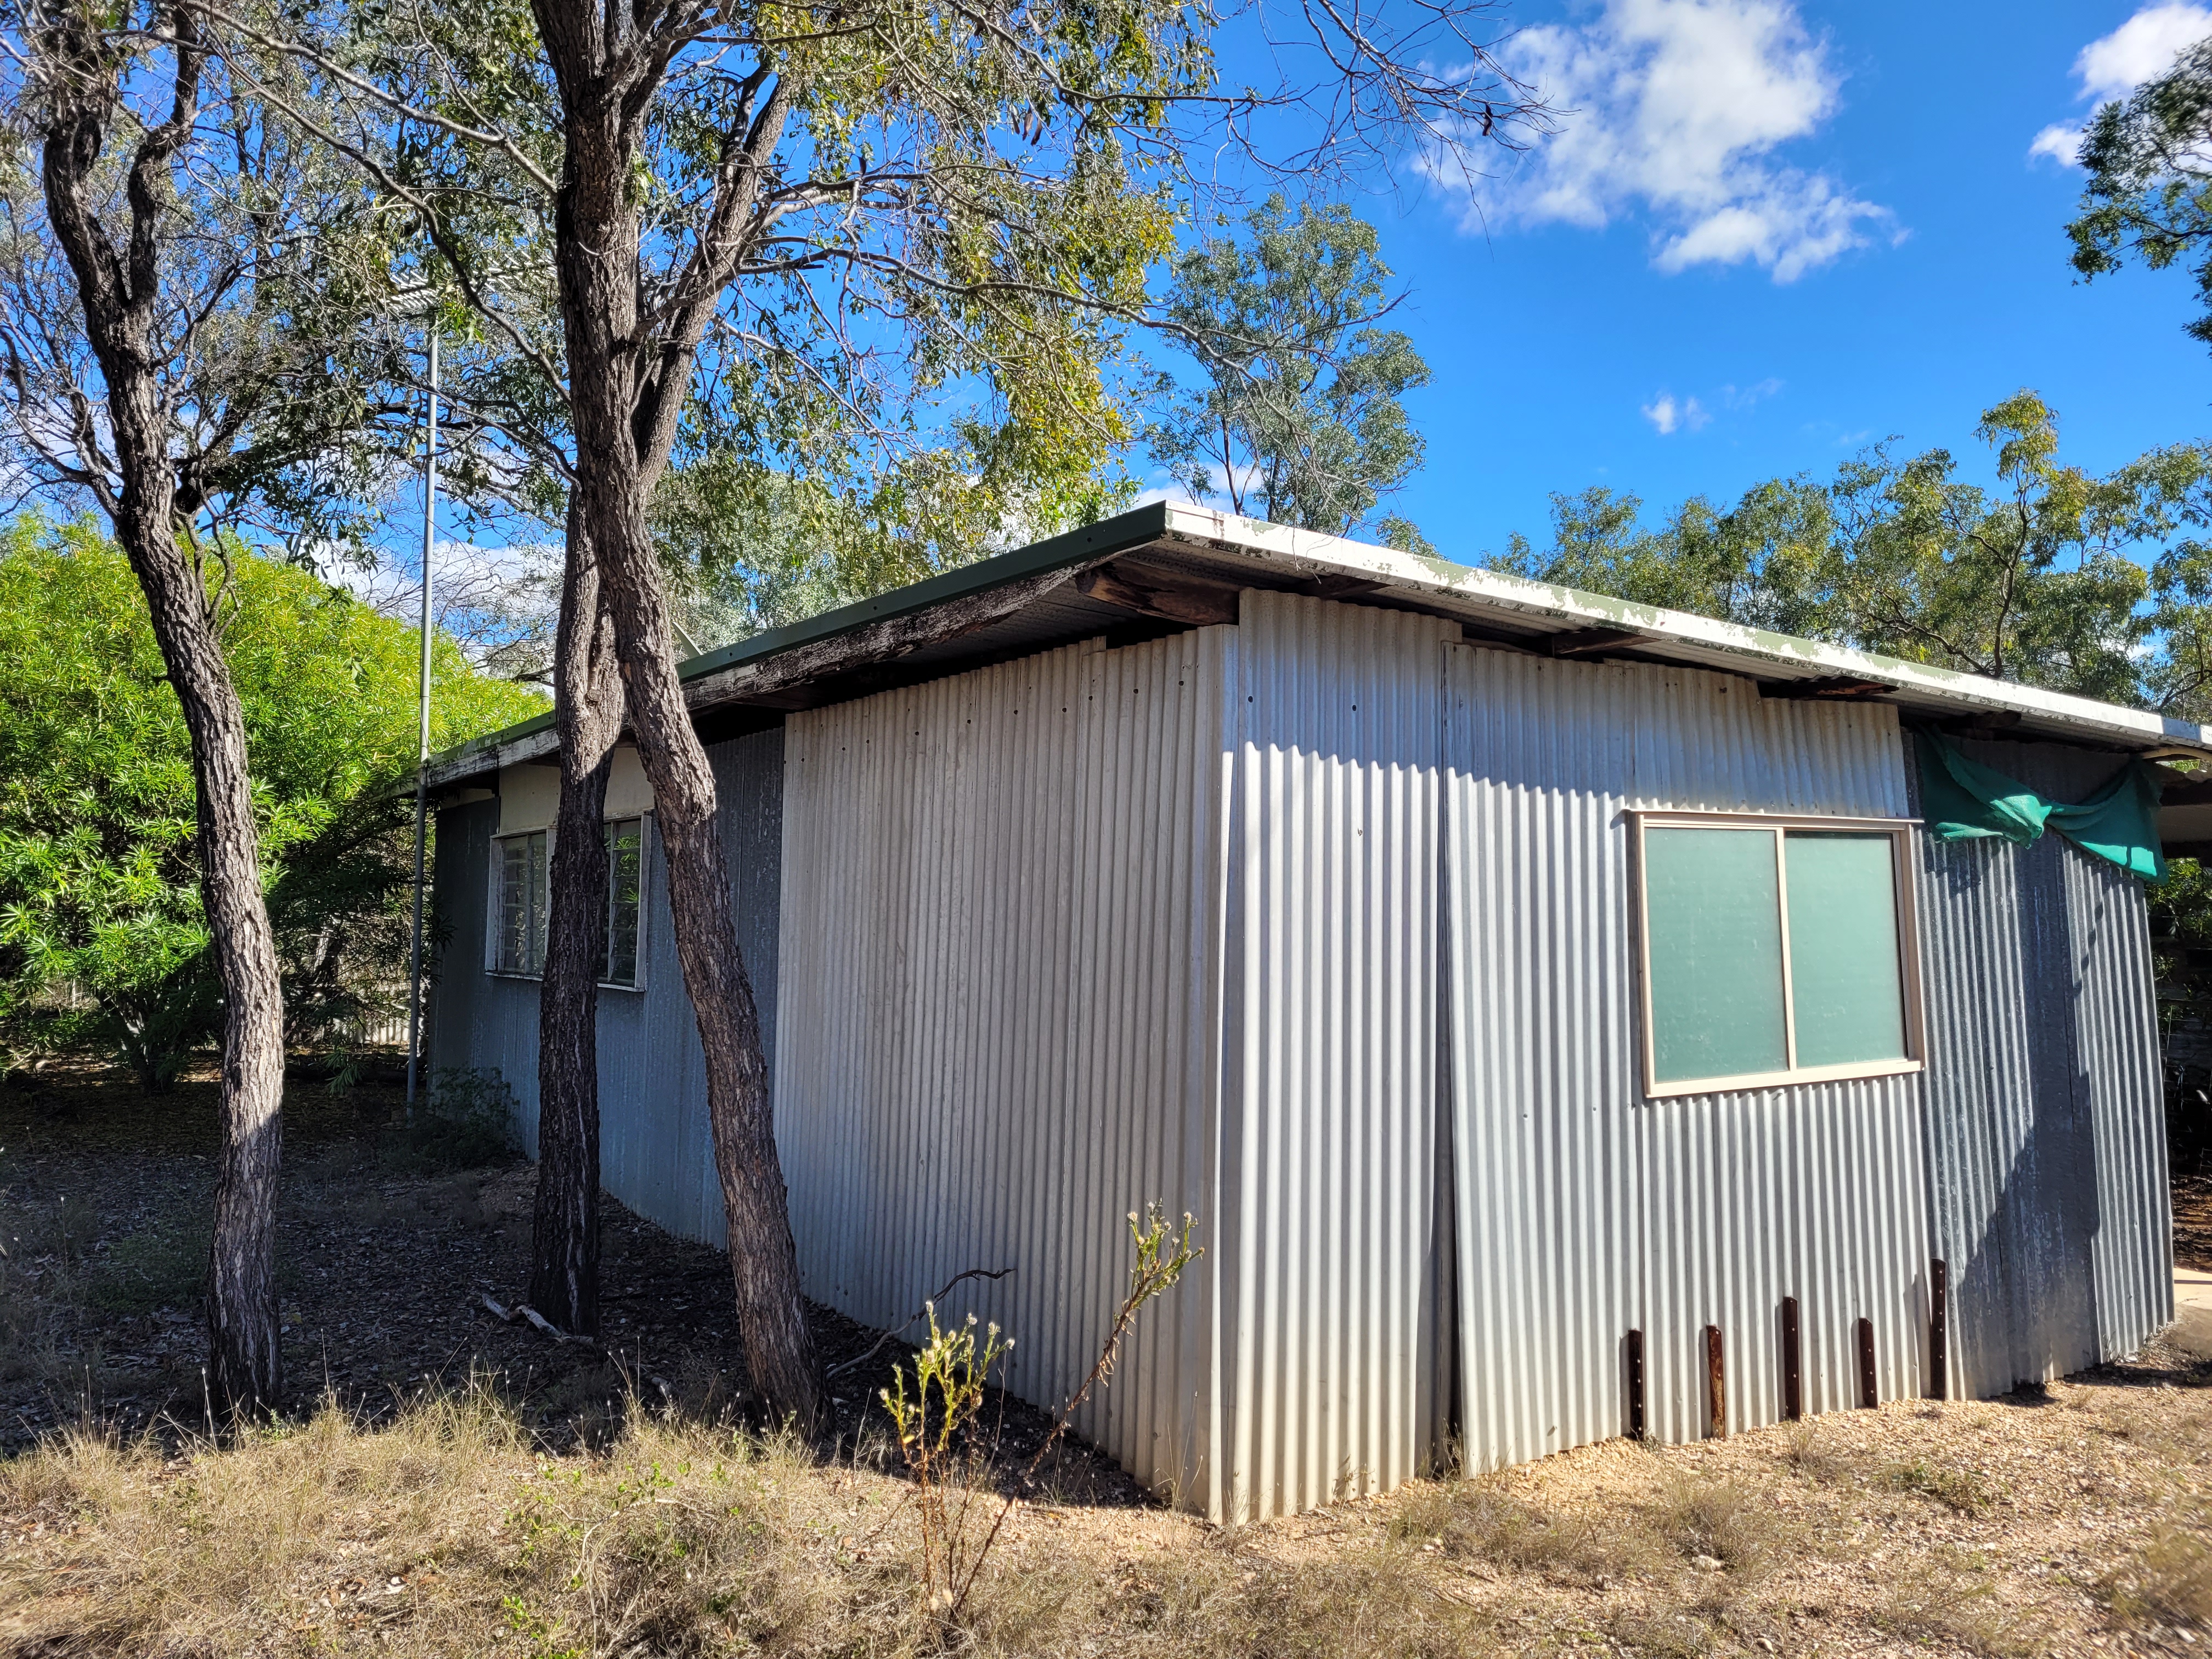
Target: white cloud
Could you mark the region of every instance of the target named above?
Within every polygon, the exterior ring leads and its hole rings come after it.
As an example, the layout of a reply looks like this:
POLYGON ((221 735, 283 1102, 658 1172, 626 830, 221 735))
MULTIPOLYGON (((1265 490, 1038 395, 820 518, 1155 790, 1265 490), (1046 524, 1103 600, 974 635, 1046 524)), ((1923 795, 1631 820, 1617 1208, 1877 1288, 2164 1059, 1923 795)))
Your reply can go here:
POLYGON ((1678 401, 1670 392, 1662 392, 1652 404, 1643 405, 1641 412, 1661 435, 1670 435, 1680 430, 1697 431, 1711 422, 1711 416, 1697 398, 1692 397, 1678 401))
MULTIPOLYGON (((2077 100, 2094 105, 2127 97, 2136 87, 2161 75, 2185 49, 2212 35, 2212 9, 2185 0, 2162 0, 2137 11, 2118 28, 2083 47, 2072 68, 2078 85, 2077 100)), ((2065 166, 2073 166, 2085 131, 2081 125, 2057 123, 2045 126, 2030 143, 2029 157, 2046 156, 2065 166)))
POLYGON ((2086 131, 2081 125, 2052 124, 2043 128, 2031 143, 2028 153, 2030 157, 2046 156, 2063 166, 2073 166, 2086 131))
POLYGON ((1768 377, 1747 386, 1739 387, 1732 384, 1724 385, 1720 391, 1720 398, 1723 406, 1732 410, 1747 410, 1783 390, 1784 383, 1779 378, 1768 377))
POLYGON ((1607 0, 1601 15, 1586 27, 1552 24, 1526 30, 1515 40, 1513 68, 1563 111, 1561 131, 1540 143, 1486 207, 1496 218, 1528 225, 1558 222, 1595 229, 1640 208, 1658 221, 1654 261, 1664 271, 1752 262, 1784 283, 1869 241, 1869 228, 1888 222, 1888 210, 1860 198, 1828 174, 1786 164, 1776 157, 1781 145, 1810 136, 1838 107, 1840 79, 1790 0, 1607 0))
POLYGON ((2212 34, 2212 9, 2182 0, 2166 0, 2138 11, 2118 29, 2086 46, 2077 58, 2074 70, 2081 84, 2081 97, 2102 101, 2127 95, 2136 87, 2162 74, 2186 48, 2212 34))

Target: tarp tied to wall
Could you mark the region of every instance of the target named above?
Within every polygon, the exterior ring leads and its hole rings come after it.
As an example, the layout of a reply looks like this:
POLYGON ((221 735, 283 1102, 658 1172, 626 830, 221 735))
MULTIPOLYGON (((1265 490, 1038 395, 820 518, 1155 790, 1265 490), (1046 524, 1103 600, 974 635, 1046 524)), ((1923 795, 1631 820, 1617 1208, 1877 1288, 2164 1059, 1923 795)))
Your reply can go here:
POLYGON ((2023 846, 2032 844, 2047 830, 2147 880, 2164 880, 2166 872, 2157 824, 2162 776, 2148 763, 2132 761, 2087 800, 2070 805, 2052 800, 2019 781, 1967 758, 1947 737, 1924 731, 1916 733, 1923 808, 1929 832, 1947 842, 1997 836, 2023 846))

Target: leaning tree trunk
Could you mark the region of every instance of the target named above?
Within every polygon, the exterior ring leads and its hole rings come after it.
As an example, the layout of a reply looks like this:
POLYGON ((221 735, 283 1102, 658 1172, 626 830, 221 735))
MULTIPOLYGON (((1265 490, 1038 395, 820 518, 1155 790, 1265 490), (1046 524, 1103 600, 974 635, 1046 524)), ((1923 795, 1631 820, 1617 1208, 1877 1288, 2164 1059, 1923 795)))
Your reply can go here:
POLYGON ((558 264, 577 465, 574 492, 606 588, 625 687, 628 715, 654 797, 657 830, 665 855, 675 944, 704 1050, 709 1123, 727 1224, 728 1253, 750 1380, 770 1417, 813 1436, 828 1426, 827 1401, 805 1316, 777 1152, 758 1012, 737 935, 729 876, 720 837, 714 779, 682 695, 664 586, 646 517, 652 485, 665 458, 665 439, 641 434, 647 400, 664 411, 681 389, 659 377, 689 373, 686 353, 672 364, 638 343, 639 220, 631 202, 631 142, 618 93, 599 83, 592 8, 538 3, 539 26, 562 86, 566 147, 556 209, 558 264))
POLYGON ((189 732, 196 788, 202 896, 224 1002, 220 1103, 222 1134, 207 1299, 214 1402, 228 1414, 252 1415, 274 1407, 282 1382, 273 1256, 284 1059, 281 985, 271 927, 263 896, 245 725, 198 563, 179 547, 168 410, 155 368, 156 333, 164 297, 158 263, 168 161, 195 119, 203 58, 192 13, 179 8, 167 20, 176 41, 175 98, 170 121, 143 136, 129 170, 129 259, 119 257, 93 204, 107 121, 116 118, 112 68, 95 25, 80 17, 41 39, 70 92, 53 104, 43 136, 40 167, 49 217, 73 272, 91 346, 100 366, 119 489, 102 501, 149 605, 151 625, 189 732))
POLYGON ((596 1049, 598 984, 607 947, 609 860, 604 828, 605 797, 623 706, 612 634, 592 544, 572 503, 556 649, 556 717, 560 736, 561 789, 551 862, 548 939, 541 990, 539 1054, 539 1155, 529 1297, 535 1310, 570 1333, 598 1334, 599 1128, 596 1049))

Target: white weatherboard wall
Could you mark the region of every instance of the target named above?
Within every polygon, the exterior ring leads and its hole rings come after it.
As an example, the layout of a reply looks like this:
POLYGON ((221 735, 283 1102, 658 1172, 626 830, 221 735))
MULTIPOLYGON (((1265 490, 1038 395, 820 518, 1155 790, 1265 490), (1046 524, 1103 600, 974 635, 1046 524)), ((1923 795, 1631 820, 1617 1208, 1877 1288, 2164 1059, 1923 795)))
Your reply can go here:
POLYGON ((1906 817, 1906 792, 1896 715, 1887 708, 1762 700, 1749 681, 1698 671, 1563 662, 1462 645, 1445 652, 1453 1130, 1459 1198, 1464 1441, 1468 1468, 1498 1468, 1625 1431, 1626 1331, 1644 1332, 1649 1433, 1674 1442, 1707 1434, 1702 1328, 1719 1326, 1727 1351, 1729 1427, 1773 1421, 1780 1411, 1778 1309, 1784 1296, 1800 1301, 1805 1408, 1810 1413, 1853 1403, 1856 1321, 1873 1320, 1881 1397, 1917 1393, 1925 1341, 1927 1249, 1917 1079, 1911 1076, 1644 1101, 1640 1089, 1627 810, 1632 807, 1906 817))
POLYGON ((1218 627, 1119 650, 1079 646, 791 718, 787 727, 781 1008, 775 1113, 805 1291, 871 1326, 899 1327, 957 1273, 1012 1267, 1010 1278, 959 1285, 939 1311, 951 1322, 973 1310, 1016 1340, 1006 1383, 1024 1399, 1056 1404, 1079 1383, 1111 1322, 1131 1261, 1126 1216, 1152 1201, 1199 1216, 1208 1256, 1139 1323, 1117 1376, 1079 1416, 1078 1428, 1148 1485, 1200 1505, 1209 1490, 1215 1273, 1224 1258, 1215 1158, 1224 720, 1236 630, 1218 627))

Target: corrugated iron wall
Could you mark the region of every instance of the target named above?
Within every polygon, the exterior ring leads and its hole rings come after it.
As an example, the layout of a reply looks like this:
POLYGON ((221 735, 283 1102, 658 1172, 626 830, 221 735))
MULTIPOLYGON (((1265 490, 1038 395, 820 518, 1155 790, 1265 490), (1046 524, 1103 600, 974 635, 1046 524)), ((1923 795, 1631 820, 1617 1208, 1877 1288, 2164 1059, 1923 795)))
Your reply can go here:
POLYGON ((1243 595, 1239 644, 1236 803, 1231 834, 1223 1152, 1235 1254, 1223 1325, 1238 1334, 1223 1425, 1233 1471, 1229 1514, 1255 1520, 1394 1486, 1431 1467, 1446 1434, 1450 1401, 1449 1209, 1437 1135, 1440 697, 1437 651, 1458 629, 1430 617, 1255 592, 1243 595))
POLYGON ((1006 1385, 1033 1402, 1057 1404, 1090 1369, 1124 1289, 1131 1257, 1126 1217, 1152 1200, 1197 1214, 1208 1255, 1179 1289, 1144 1316, 1116 1377, 1078 1417, 1078 1428, 1148 1485, 1212 1507, 1212 1277, 1226 1260, 1215 1164, 1225 726, 1235 629, 1215 628, 1117 650, 1079 646, 790 718, 786 776, 782 994, 776 1114, 807 1294, 873 1326, 902 1328, 927 1297, 965 1269, 1014 1269, 1009 1279, 960 1285, 940 1312, 994 1320, 1016 1340, 1006 1385))
POLYGON ((517 1129, 526 1153, 536 1156, 536 1065, 538 999, 537 981, 490 975, 484 970, 491 842, 499 824, 499 802, 491 800, 446 809, 438 814, 434 888, 436 913, 448 931, 435 963, 436 982, 429 1003, 428 1064, 433 1073, 451 1067, 496 1070, 514 1091, 521 1110, 517 1129))
MULTIPOLYGON (((1731 1429, 1779 1414, 1778 1303, 1799 1300, 1808 1411, 1854 1403, 1856 1320, 1873 1321, 1882 1397, 1922 1390, 1931 1255, 1952 1263, 1952 1392, 1977 1395, 2128 1351, 2171 1315, 2162 1133, 2142 895, 2131 878, 2064 848, 1922 842, 1919 892, 1930 1075, 1644 1102, 1639 1088, 1626 819, 1631 806, 1909 816, 1906 750, 1887 708, 1760 699, 1749 682, 1700 671, 1576 663, 1463 645, 1449 623, 1366 607, 1250 592, 1241 623, 1110 651, 1098 641, 799 715, 779 731, 713 746, 746 947, 773 1045, 779 1131, 808 1293, 873 1326, 898 1326, 956 1273, 1013 1267, 1011 1278, 958 1286, 943 1311, 995 1320, 1018 1340, 1008 1385, 1054 1404, 1088 1369, 1123 1285, 1127 1213, 1152 1199, 1198 1215, 1207 1257, 1139 1329, 1119 1376, 1077 1424, 1145 1482, 1223 1518, 1262 1518, 1395 1485, 1431 1466, 1457 1408, 1469 1467, 1496 1467, 1622 1431, 1625 1333, 1645 1333, 1650 1433, 1673 1441, 1706 1434, 1702 1328, 1724 1332, 1731 1429)), ((696 1034, 672 949, 659 848, 652 842, 647 993, 603 996, 602 1091, 607 1184, 625 1203, 689 1237, 722 1238, 696 1034)), ((440 892, 455 933, 434 1015, 437 1062, 500 1066, 534 1125, 536 987, 481 972, 483 891, 495 807, 441 816, 440 892)), ((2065 799, 2086 795, 2112 763, 2075 751, 2000 744, 1976 756, 2065 799)))
MULTIPOLYGON (((2171 1226, 2147 908, 2139 881, 2050 835, 2026 848, 1995 839, 1948 842, 1922 837, 1920 888, 1930 1051, 1926 1117, 1934 1249, 1950 1269, 1950 1394, 1983 1397, 2129 1353, 2172 1318, 2171 1226)), ((1965 743, 1970 757, 2060 800, 2085 799, 2117 771, 2118 757, 2047 744, 1965 743)))
POLYGON ((1448 649, 1447 799, 1455 1147, 1460 1195, 1464 1446, 1470 1468, 1495 1468, 1622 1432, 1626 1425, 1625 1334, 1644 1333, 1649 1433, 1674 1442, 1707 1434, 1703 1328, 1719 1326, 1727 1348, 1729 1426, 1775 1421, 1780 1412, 1778 1310, 1784 1296, 1800 1302, 1806 1410, 1852 1403, 1856 1321, 1873 1320, 1882 1397, 1916 1391, 1924 1349, 1927 1253, 1916 1078, 1904 1077, 1644 1102, 1638 1069, 1628 807, 1903 816, 1906 801, 1893 713, 1885 708, 1762 700, 1750 682, 1698 671, 1580 664, 1458 645, 1448 649))
MULTIPOLYGON (((643 990, 600 989, 599 1036, 602 1184, 628 1207, 681 1237, 721 1244, 726 1231, 706 1115, 702 1050, 675 951, 666 890, 665 861, 657 836, 648 830, 644 887, 643 990)), ((532 1158, 537 1147, 538 981, 485 973, 483 945, 490 839, 498 825, 498 802, 484 802, 440 813, 436 878, 441 911, 451 926, 434 1002, 432 1064, 496 1068, 518 1097, 521 1143, 532 1158)), ((720 798, 725 849, 732 874, 740 943, 760 1006, 771 1064, 775 1040, 782 792, 782 732, 773 729, 708 745, 720 798)))

